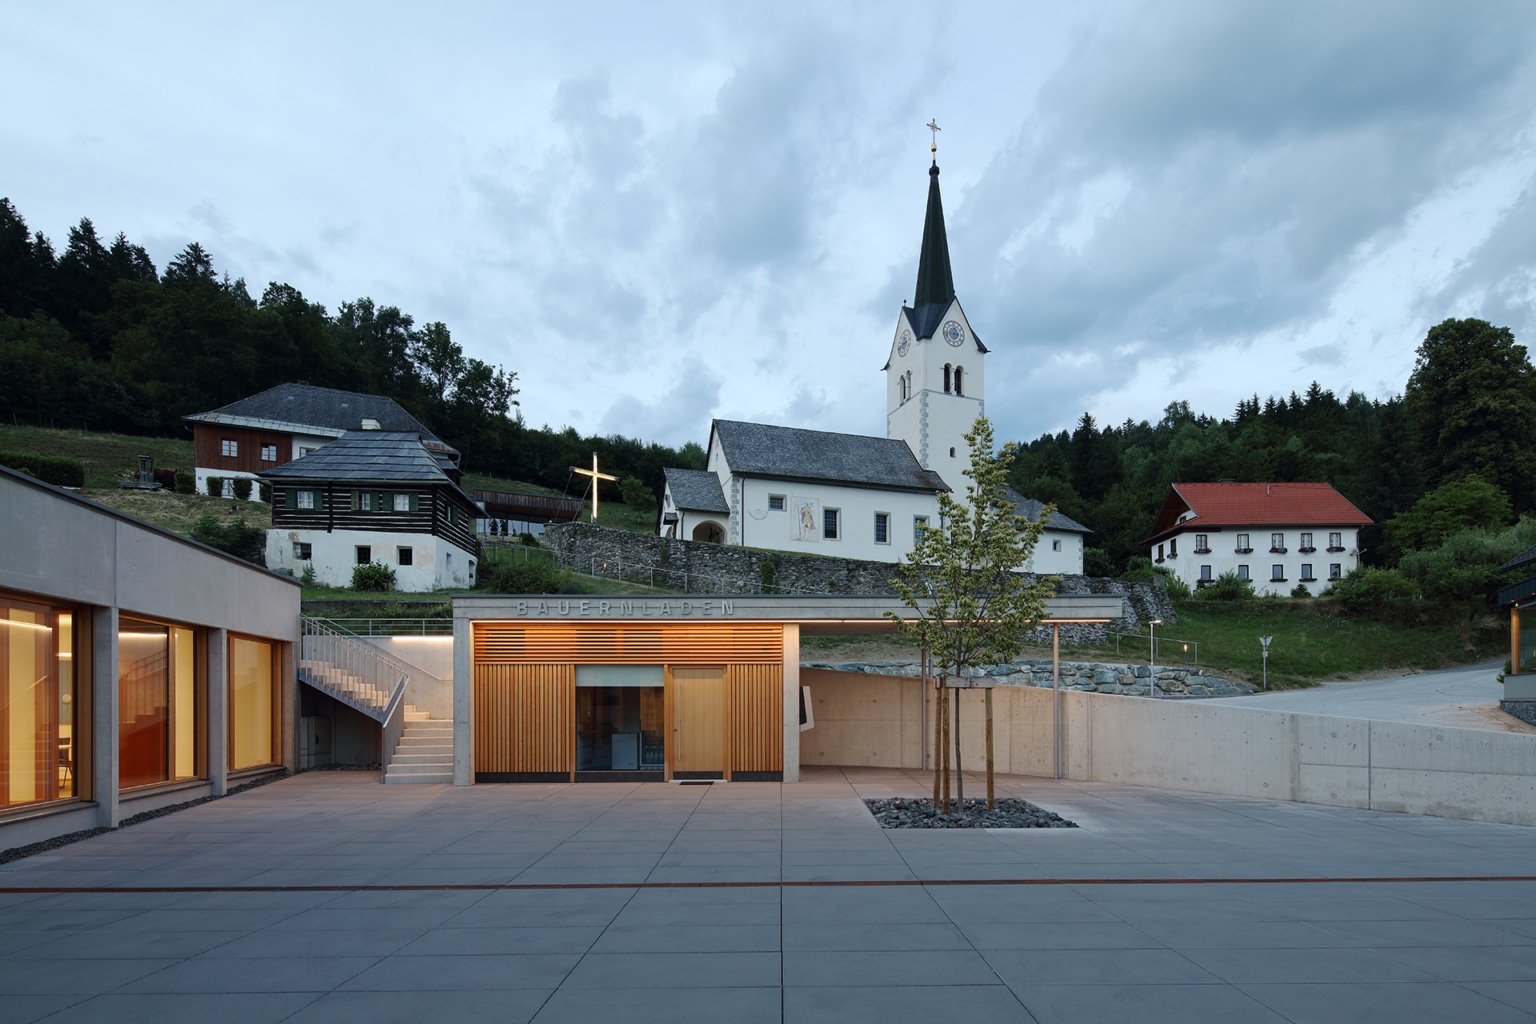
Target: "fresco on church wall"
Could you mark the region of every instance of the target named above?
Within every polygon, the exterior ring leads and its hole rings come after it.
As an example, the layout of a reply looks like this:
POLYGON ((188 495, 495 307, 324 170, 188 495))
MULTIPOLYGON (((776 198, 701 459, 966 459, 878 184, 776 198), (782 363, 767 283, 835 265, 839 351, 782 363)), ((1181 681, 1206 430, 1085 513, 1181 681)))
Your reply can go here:
POLYGON ((794 521, 795 525, 794 539, 814 542, 821 540, 821 513, 819 501, 813 498, 793 497, 791 500, 795 515, 794 521))

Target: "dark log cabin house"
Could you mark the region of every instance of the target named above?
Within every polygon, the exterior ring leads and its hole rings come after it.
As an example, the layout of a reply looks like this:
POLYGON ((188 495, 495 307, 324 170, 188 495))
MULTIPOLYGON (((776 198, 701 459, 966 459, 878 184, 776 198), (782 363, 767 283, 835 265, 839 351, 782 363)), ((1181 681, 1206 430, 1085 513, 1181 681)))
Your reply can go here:
POLYGON ((457 482, 458 472, 446 453, 429 449, 426 439, 414 431, 351 431, 300 459, 258 474, 272 486, 273 527, 267 535, 267 567, 299 576, 312 566, 317 584, 350 586, 354 567, 377 562, 394 569, 398 590, 416 591, 473 586, 479 554, 474 525, 483 512, 457 482))

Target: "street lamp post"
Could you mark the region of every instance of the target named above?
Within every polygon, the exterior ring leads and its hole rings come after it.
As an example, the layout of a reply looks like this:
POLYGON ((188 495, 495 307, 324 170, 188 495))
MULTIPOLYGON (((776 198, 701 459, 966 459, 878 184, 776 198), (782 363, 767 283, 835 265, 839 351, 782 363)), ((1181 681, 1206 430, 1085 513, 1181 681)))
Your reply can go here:
POLYGON ((1262 648, 1263 672, 1263 689, 1267 690, 1267 659, 1269 650, 1273 637, 1271 636, 1261 636, 1260 640, 1262 648))
POLYGON ((1149 696, 1155 698, 1156 694, 1155 669, 1156 654, 1155 643, 1155 626, 1162 624, 1160 619, 1154 619, 1149 621, 1149 668, 1150 672, 1149 679, 1149 696))

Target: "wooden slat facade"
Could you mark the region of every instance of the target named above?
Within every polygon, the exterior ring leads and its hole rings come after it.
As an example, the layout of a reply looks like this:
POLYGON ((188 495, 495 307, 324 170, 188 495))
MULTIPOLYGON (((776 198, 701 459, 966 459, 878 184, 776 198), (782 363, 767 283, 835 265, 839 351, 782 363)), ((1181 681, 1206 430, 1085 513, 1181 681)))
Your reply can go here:
POLYGON ((732 665, 728 674, 730 730, 730 768, 732 772, 781 772, 783 768, 783 671, 781 665, 732 665))
POLYGON ((575 778, 575 667, 579 665, 661 665, 666 667, 667 778, 675 771, 736 773, 773 778, 783 771, 783 633, 778 624, 593 624, 561 621, 536 623, 476 622, 472 628, 474 696, 474 774, 494 778, 560 772, 575 778), (716 736, 687 738, 671 732, 673 726, 707 727, 716 736), (678 701, 689 686, 708 707, 684 708, 678 701), (717 699, 698 689, 712 686, 717 699))
POLYGON ((470 553, 478 552, 479 544, 473 528, 479 511, 444 487, 425 487, 284 482, 273 486, 273 528, 284 530, 343 530, 429 534, 442 537, 470 553), (301 491, 314 492, 314 508, 299 508, 291 497, 301 491), (416 511, 393 509, 396 494, 405 494, 416 511), (373 508, 362 509, 364 493, 370 495, 373 508), (451 518, 448 510, 451 505, 455 510, 451 518))
POLYGON ((575 673, 573 664, 526 664, 522 665, 476 665, 474 672, 475 725, 474 732, 474 773, 572 773, 575 768, 575 673))
POLYGON ((292 437, 289 433, 232 426, 198 423, 193 426, 194 442, 194 461, 196 466, 205 467, 217 474, 218 470, 256 473, 292 461, 293 443, 292 437), (224 439, 237 442, 237 456, 231 457, 222 455, 224 439), (262 461, 260 455, 263 446, 276 446, 276 461, 262 461))
POLYGON ((538 663, 703 665, 738 664, 782 664, 782 627, 775 624, 722 626, 713 624, 591 625, 563 621, 536 624, 477 622, 474 627, 474 659, 476 664, 533 662, 538 663))

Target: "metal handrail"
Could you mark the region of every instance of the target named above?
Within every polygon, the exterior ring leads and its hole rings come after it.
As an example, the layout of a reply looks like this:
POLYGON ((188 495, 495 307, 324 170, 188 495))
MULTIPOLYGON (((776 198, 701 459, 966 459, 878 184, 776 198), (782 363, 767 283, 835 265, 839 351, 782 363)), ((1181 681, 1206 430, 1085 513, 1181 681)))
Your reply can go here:
POLYGON ((341 635, 360 638, 402 636, 451 636, 453 627, 452 619, 443 618, 325 618, 315 617, 315 620, 328 626, 341 635))
POLYGON ((380 783, 386 782, 387 768, 402 738, 405 724, 404 711, 404 698, 409 680, 408 675, 402 674, 395 684, 382 718, 381 761, 380 783))
POLYGON ((311 681, 382 723, 385 712, 411 674, 411 668, 364 641, 337 631, 318 619, 303 616, 301 660, 319 663, 324 666, 311 681))

